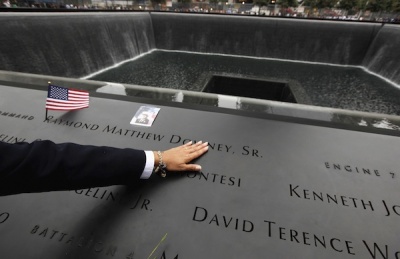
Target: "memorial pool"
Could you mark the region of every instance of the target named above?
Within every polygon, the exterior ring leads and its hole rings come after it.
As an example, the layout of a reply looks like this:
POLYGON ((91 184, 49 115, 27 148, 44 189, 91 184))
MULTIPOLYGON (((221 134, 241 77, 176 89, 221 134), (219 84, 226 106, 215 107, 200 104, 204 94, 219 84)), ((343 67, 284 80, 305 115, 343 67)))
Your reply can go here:
POLYGON ((197 91, 201 91, 209 79, 214 74, 277 80, 295 81, 306 96, 307 104, 318 106, 388 114, 400 115, 400 91, 396 86, 389 82, 368 72, 363 67, 312 63, 271 59, 225 55, 156 50, 135 60, 123 64, 115 68, 107 70, 90 78, 95 80, 175 89, 197 91))

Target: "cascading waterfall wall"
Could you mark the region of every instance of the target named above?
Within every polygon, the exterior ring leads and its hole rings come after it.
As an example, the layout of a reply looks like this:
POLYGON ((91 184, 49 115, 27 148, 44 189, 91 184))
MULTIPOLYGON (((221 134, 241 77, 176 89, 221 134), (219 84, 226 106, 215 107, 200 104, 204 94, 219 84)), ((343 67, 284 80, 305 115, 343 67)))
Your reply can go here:
POLYGON ((389 80, 398 84, 400 84, 400 53, 399 49, 400 37, 400 25, 385 25, 380 30, 378 34, 374 39, 373 43, 369 49, 369 51, 364 60, 363 65, 365 67, 372 72, 376 73, 389 80))
POLYGON ((363 59, 373 38, 380 28, 380 24, 368 24, 346 23, 327 21, 299 20, 288 19, 234 16, 182 15, 163 13, 151 13, 156 40, 157 48, 162 49, 239 55, 304 61, 328 63, 346 65, 361 65, 363 59))
POLYGON ((0 69, 39 74, 78 78, 95 72, 147 52, 154 48, 154 40, 150 17, 148 13, 136 13, 132 14, 120 13, 116 14, 102 13, 97 14, 79 13, 72 14, 60 13, 55 14, 39 13, 34 14, 28 13, 26 14, 4 14, 0 16, 0 22, 2 26, 0 41, 0 69))
POLYGON ((0 34, 0 70, 4 70, 69 77, 82 77, 111 66, 122 61, 130 59, 154 49, 189 51, 204 53, 214 53, 326 63, 344 65, 362 66, 400 85, 400 55, 396 43, 400 42, 400 27, 395 25, 384 25, 373 23, 339 22, 331 21, 286 19, 262 17, 167 13, 59 13, 55 14, 41 13, 5 13, 0 15, 2 27, 0 34))

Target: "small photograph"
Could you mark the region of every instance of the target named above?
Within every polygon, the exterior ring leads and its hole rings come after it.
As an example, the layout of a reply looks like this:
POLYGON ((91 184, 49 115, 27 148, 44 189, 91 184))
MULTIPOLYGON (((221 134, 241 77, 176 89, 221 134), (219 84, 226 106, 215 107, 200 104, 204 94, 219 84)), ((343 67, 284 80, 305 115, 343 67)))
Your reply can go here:
POLYGON ((150 127, 151 127, 158 114, 158 113, 160 110, 160 108, 148 106, 141 106, 138 110, 135 115, 132 119, 130 123, 130 124, 143 126, 150 127))

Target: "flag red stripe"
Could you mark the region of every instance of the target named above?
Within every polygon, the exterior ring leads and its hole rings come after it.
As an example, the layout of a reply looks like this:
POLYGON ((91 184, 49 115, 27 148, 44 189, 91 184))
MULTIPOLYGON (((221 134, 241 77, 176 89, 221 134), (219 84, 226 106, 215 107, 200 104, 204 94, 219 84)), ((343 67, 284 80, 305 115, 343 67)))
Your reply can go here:
POLYGON ((82 90, 72 89, 68 89, 69 93, 74 93, 84 95, 89 95, 89 92, 82 90))
POLYGON ((89 105, 89 103, 88 102, 80 103, 69 103, 53 102, 46 102, 46 105, 62 106, 70 107, 74 106, 89 105))
POLYGON ((49 106, 46 106, 46 109, 49 110, 56 110, 63 111, 76 110, 81 109, 88 108, 88 106, 76 107, 65 107, 61 108, 49 106))
POLYGON ((70 93, 69 91, 68 95, 71 96, 85 98, 89 98, 89 96, 87 95, 80 94, 70 93))

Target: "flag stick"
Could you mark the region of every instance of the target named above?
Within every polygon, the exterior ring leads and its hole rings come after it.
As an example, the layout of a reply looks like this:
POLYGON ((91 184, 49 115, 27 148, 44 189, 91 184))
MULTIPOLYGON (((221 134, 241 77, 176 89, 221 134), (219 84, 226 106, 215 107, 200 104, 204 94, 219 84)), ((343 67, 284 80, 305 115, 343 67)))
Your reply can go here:
MULTIPOLYGON (((45 120, 47 120, 48 116, 48 109, 46 108, 45 116, 45 120)), ((48 81, 48 89, 51 83, 51 81, 48 81)))

